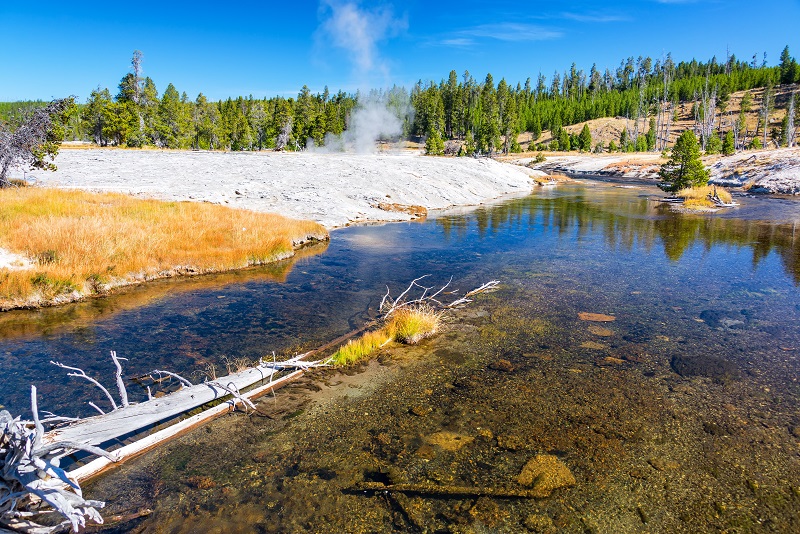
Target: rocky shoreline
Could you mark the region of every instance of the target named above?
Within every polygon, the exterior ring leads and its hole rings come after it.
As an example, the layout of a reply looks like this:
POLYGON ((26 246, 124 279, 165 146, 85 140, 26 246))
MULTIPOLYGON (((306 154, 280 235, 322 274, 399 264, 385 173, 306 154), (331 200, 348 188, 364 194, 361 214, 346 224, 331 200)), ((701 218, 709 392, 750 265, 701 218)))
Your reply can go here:
MULTIPOLYGON (((705 156, 704 163, 710 168, 711 176, 710 183, 721 186, 745 189, 752 193, 764 193, 790 195, 800 195, 800 148, 785 148, 776 150, 748 151, 729 156, 705 156)), ((659 181, 658 171, 664 160, 657 154, 622 154, 620 155, 564 155, 548 156, 545 162, 534 164, 532 158, 518 158, 510 161, 550 174, 563 173, 572 176, 598 176, 653 181, 659 181)))

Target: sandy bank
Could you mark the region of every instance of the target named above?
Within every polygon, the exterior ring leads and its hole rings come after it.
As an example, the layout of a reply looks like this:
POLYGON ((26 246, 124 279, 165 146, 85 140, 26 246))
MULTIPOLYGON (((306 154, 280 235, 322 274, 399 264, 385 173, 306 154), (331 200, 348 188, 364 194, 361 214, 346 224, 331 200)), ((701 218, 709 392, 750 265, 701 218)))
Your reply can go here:
POLYGON ((224 153, 212 152, 113 150, 63 150, 57 158, 58 172, 36 174, 39 183, 49 186, 120 192, 164 199, 205 201, 263 212, 276 212, 289 217, 314 220, 329 228, 342 227, 352 222, 409 220, 411 214, 381 209, 379 203, 423 206, 430 210, 462 205, 475 205, 506 194, 527 192, 531 190, 530 170, 486 159, 424 157, 410 154, 390 155, 315 154, 309 153, 224 153))

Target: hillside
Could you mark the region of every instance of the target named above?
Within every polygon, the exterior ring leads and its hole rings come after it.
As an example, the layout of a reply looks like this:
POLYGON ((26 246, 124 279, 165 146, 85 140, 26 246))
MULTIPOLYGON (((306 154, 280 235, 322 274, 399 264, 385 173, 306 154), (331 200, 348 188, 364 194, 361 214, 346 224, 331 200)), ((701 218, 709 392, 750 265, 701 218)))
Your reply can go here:
MULTIPOLYGON (((757 88, 746 91, 739 91, 731 94, 726 107, 717 106, 717 129, 721 131, 729 130, 732 122, 738 120, 744 95, 749 92, 752 100, 750 111, 745 114, 748 133, 748 139, 752 137, 758 126, 763 104, 764 88, 757 88)), ((585 121, 563 127, 569 134, 578 135, 585 125, 588 125, 594 145, 601 142, 606 148, 611 141, 618 145, 622 132, 626 127, 633 128, 633 121, 624 117, 609 117, 585 121)), ((786 114, 790 96, 800 91, 800 84, 776 86, 770 112, 769 129, 779 128, 786 114)), ((670 146, 684 130, 694 128, 695 122, 693 111, 694 102, 683 102, 678 105, 677 116, 673 123, 670 133, 670 146)), ((535 142, 530 132, 524 132, 518 138, 520 144, 526 152, 536 151, 536 147, 531 145, 548 145, 553 139, 552 133, 546 129, 535 142)), ((648 124, 640 122, 640 132, 644 133, 648 128, 648 124)), ((759 130, 759 137, 763 134, 763 130, 759 130)))

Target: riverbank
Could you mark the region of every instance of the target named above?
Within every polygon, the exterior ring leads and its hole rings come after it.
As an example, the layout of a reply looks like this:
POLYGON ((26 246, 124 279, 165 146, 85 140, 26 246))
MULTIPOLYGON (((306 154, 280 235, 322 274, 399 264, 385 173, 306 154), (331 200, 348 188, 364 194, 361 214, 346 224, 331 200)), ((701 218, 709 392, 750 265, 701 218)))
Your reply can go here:
MULTIPOLYGON (((83 194, 67 212, 82 213, 70 225, 72 238, 54 229, 52 217, 64 218, 40 206, 24 223, 13 222, 23 213, 15 211, 0 242, 0 268, 8 272, 0 282, 0 310, 38 307, 72 302, 119 287, 167 277, 201 274, 258 265, 291 257, 295 248, 307 242, 328 239, 326 228, 344 227, 354 223, 402 221, 425 217, 428 209, 475 205, 509 194, 527 194, 539 172, 486 159, 426 158, 411 153, 373 155, 286 153, 235 153, 104 149, 65 150, 57 157, 58 172, 35 174, 36 187, 19 189, 13 195, 47 194, 66 200, 83 194), (127 198, 132 202, 160 199, 145 211, 152 226, 137 230, 147 243, 130 244, 130 219, 115 229, 109 223, 116 218, 116 209, 101 209, 102 217, 88 224, 79 205, 110 206, 122 203, 127 198), (189 201, 201 211, 223 210, 213 215, 163 220, 149 211, 182 205, 170 201, 189 201), (238 253, 235 242, 257 228, 264 231, 256 241, 280 240, 271 244, 268 252, 254 242, 238 253), (196 247, 194 254, 186 255, 186 242, 194 232, 219 242, 196 247), (104 194, 123 193, 138 198, 116 196, 92 197, 78 190, 104 194), (231 228, 213 230, 213 225, 233 220, 231 228), (237 257, 218 261, 220 249, 237 257), (33 241, 28 232, 35 227, 40 229, 33 241), (245 213, 254 220, 236 223, 245 213), (146 260, 141 248, 156 256, 146 260), (160 225, 163 237, 152 235, 160 225), (122 257, 135 262, 130 267, 122 257), (273 226, 277 236, 269 234, 273 226)), ((20 205, 35 206, 43 201, 27 199, 20 205)), ((122 212, 140 209, 119 205, 122 212)))
POLYGON ((41 307, 77 301, 90 296, 104 295, 113 289, 162 278, 211 273, 266 264, 292 257, 297 249, 309 243, 328 240, 328 232, 320 225, 310 221, 293 220, 279 215, 253 212, 206 204, 139 199, 116 193, 94 193, 37 187, 0 189, 0 263, 0 296, 0 310, 41 307))
POLYGON ((36 177, 39 183, 48 187, 97 191, 111 191, 164 200, 188 200, 218 204, 260 212, 275 212, 291 218, 313 220, 329 229, 371 221, 404 221, 418 218, 420 210, 406 208, 421 207, 427 210, 478 204, 509 194, 526 194, 532 189, 530 176, 542 173, 488 159, 423 157, 413 153, 383 154, 372 155, 256 152, 239 153, 102 149, 62 150, 55 162, 59 169, 53 173, 38 173, 36 177))
MULTIPOLYGON (((729 156, 712 155, 703 157, 703 162, 711 171, 710 184, 746 189, 752 192, 795 195, 800 193, 800 148, 784 149, 774 150, 748 151, 729 156)), ((661 164, 667 162, 658 154, 613 154, 549 155, 544 163, 532 164, 532 168, 548 173, 563 173, 571 175, 604 176, 618 178, 654 181, 660 180, 658 173, 661 164)), ((526 165, 533 161, 533 158, 508 158, 509 162, 526 165)))

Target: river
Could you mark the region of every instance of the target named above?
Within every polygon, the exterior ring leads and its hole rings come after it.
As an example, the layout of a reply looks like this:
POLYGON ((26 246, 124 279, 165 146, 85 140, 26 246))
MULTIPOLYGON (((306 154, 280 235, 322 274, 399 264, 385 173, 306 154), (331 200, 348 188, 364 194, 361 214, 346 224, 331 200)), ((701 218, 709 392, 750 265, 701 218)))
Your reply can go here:
POLYGON ((261 403, 261 415, 225 417, 88 485, 89 496, 108 499, 111 511, 125 516, 150 507, 154 512, 108 530, 258 532, 557 532, 798 531, 800 491, 798 354, 800 350, 800 258, 798 202, 789 199, 741 198, 742 207, 715 214, 677 214, 653 200, 655 188, 585 180, 475 209, 436 215, 425 222, 355 227, 334 231, 329 245, 277 266, 191 280, 159 282, 104 299, 50 310, 11 312, 0 321, 0 402, 13 412, 26 411, 28 384, 39 386, 41 408, 64 414, 89 413, 86 403, 103 397, 47 363, 55 359, 111 381, 110 349, 127 358, 126 371, 132 375, 158 367, 200 377, 210 364, 222 369, 238 359, 295 352, 322 344, 369 321, 388 285, 396 294, 419 275, 466 290, 492 279, 501 280, 502 290, 478 298, 470 307, 451 313, 444 333, 415 347, 388 346, 376 361, 343 375, 323 371, 261 403), (537 457, 559 462, 575 480, 538 499, 436 494, 442 488, 518 488, 524 465, 537 457), (416 491, 386 493, 357 491, 362 482, 415 485, 416 491), (587 321, 584 312, 613 317, 607 322, 587 321))

